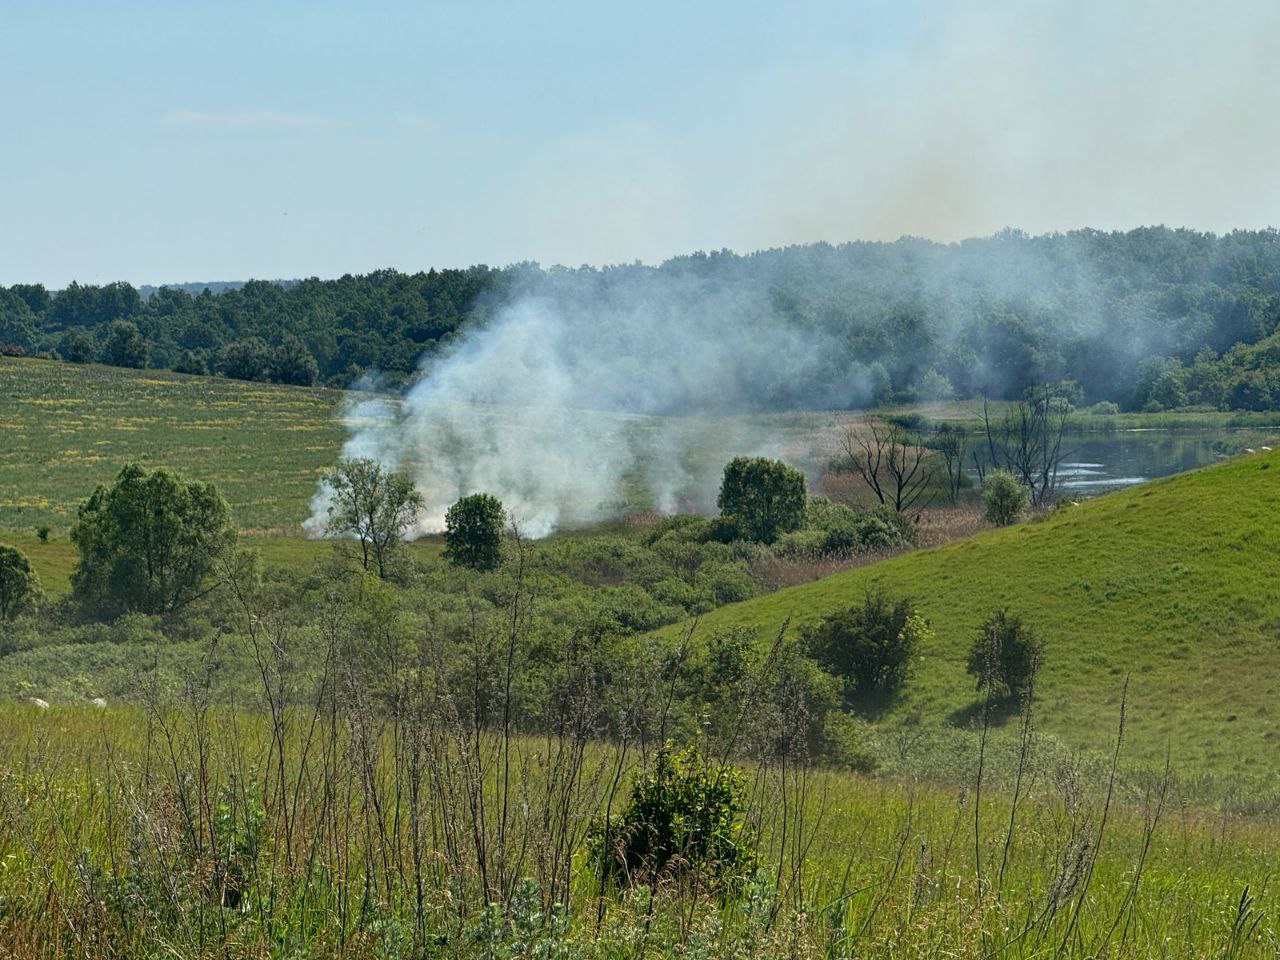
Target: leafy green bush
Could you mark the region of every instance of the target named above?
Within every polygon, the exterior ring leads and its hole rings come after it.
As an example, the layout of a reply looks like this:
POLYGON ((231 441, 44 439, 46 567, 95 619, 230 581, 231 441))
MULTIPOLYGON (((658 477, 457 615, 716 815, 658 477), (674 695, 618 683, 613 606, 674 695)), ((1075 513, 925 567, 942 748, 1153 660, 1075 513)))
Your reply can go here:
POLYGON ((991 470, 983 478, 981 495, 985 519, 996 526, 1006 526, 1014 523, 1027 503, 1028 491, 1011 473, 1001 470, 991 470))
POLYGON ((801 631, 807 653, 825 670, 842 680, 846 701, 856 702, 891 696, 899 690, 907 680, 913 660, 921 647, 932 636, 928 625, 916 611, 913 601, 908 598, 893 599, 881 590, 867 592, 862 603, 833 613, 801 631))
POLYGON ((1020 698, 1031 693, 1043 654, 1043 642, 1033 629, 1022 622, 1020 618, 1003 609, 996 612, 983 623, 971 646, 967 662, 967 672, 975 677, 978 690, 988 689, 997 695, 1020 698))
POLYGON ((724 881, 744 876, 754 864, 755 853, 742 827, 743 776, 737 769, 708 762, 693 748, 678 752, 666 746, 658 752, 654 766, 634 783, 625 809, 615 817, 595 821, 588 836, 589 849, 604 878, 628 884, 653 884, 693 871, 715 880, 724 881))
POLYGON ((726 464, 717 504, 723 516, 734 518, 741 534, 746 539, 771 544, 781 534, 798 529, 803 525, 806 507, 805 475, 781 461, 760 457, 738 457, 726 464))
POLYGON ((652 546, 664 541, 701 543, 710 540, 711 522, 707 518, 690 514, 676 514, 661 519, 648 530, 642 540, 645 545, 652 546))

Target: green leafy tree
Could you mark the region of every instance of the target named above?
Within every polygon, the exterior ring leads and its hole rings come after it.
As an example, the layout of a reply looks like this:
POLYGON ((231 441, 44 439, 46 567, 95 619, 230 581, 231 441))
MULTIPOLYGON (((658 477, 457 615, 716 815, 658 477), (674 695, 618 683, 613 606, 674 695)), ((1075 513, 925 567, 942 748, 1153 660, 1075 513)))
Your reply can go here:
POLYGON ((93 362, 97 356, 97 348, 91 335, 82 328, 76 327, 67 332, 59 347, 59 352, 63 359, 69 362, 81 364, 93 362))
POLYGON ((218 355, 217 368, 225 377, 249 381, 264 381, 269 379, 274 353, 264 340, 254 335, 227 344, 218 355))
POLYGON ((1021 698, 1031 693, 1043 657, 1043 642, 1036 632, 1018 617, 1002 609, 991 616, 982 625, 971 646, 967 662, 967 672, 975 677, 978 690, 988 690, 997 695, 1021 698))
POLYGON ((492 570, 501 564, 503 530, 506 522, 505 510, 498 499, 486 493, 476 493, 461 498, 448 509, 445 519, 445 545, 444 556, 454 564, 479 570, 492 570))
POLYGON ((804 474, 781 461, 760 457, 737 457, 725 466, 717 504, 723 517, 732 518, 744 539, 766 543, 773 543, 779 534, 797 530, 804 524, 807 499, 804 474))
POLYGON ((315 358, 300 339, 293 335, 286 334, 271 353, 267 371, 270 379, 274 382, 285 384, 307 386, 312 385, 318 377, 319 371, 315 358))
POLYGON ((393 562, 402 546, 403 537, 424 507, 424 501, 407 474, 386 469, 374 460, 366 458, 346 458, 326 474, 325 483, 330 499, 325 530, 328 536, 354 539, 358 545, 358 558, 364 570, 375 572, 385 580, 392 572, 393 562))
POLYGON ((994 470, 986 473, 982 481, 981 495, 984 513, 987 520, 995 526, 1006 526, 1014 523, 1026 505, 1028 498, 1028 490, 1013 474, 1003 470, 994 470))
POLYGON ((930 629, 909 598, 892 598, 882 591, 868 591, 862 602, 831 614, 804 630, 802 635, 807 652, 822 668, 842 681, 846 701, 863 703, 896 695, 908 678, 911 667, 921 648, 933 636, 930 629))
POLYGON ((123 467, 112 486, 99 486, 80 507, 70 536, 80 555, 72 577, 73 595, 91 612, 109 619, 124 613, 167 614, 178 610, 211 590, 210 575, 217 561, 233 550, 236 538, 228 506, 213 484, 190 481, 164 468, 148 471, 135 463, 123 467))
POLYGON ((22 614, 33 611, 44 597, 38 576, 23 553, 15 548, 0 545, 0 621, 12 621, 22 614))
POLYGON ((130 321, 119 320, 111 323, 101 353, 102 362, 110 365, 131 368, 142 368, 146 366, 149 351, 147 343, 136 324, 130 321))

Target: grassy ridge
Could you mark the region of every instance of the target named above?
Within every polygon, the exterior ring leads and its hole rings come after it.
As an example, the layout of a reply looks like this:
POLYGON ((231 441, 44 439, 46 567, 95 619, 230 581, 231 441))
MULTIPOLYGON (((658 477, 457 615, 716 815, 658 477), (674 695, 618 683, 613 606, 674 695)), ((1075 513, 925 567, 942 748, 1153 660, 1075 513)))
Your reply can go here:
POLYGON ((975 694, 964 667, 967 648, 978 625, 995 609, 1004 605, 1022 614, 1044 634, 1048 647, 1040 688, 1042 726, 1072 746, 1104 749, 1111 738, 1116 699, 1129 675, 1132 748, 1149 760, 1162 759, 1166 744, 1174 744, 1177 767, 1221 774, 1256 775, 1272 770, 1280 723, 1276 702, 1280 673, 1280 453, 1259 453, 1063 508, 1043 521, 997 530, 718 609, 701 619, 701 633, 736 625, 758 626, 764 636, 789 617, 797 626, 854 601, 876 585, 915 597, 936 632, 901 700, 885 718, 890 721, 919 717, 964 725, 970 721, 975 694))

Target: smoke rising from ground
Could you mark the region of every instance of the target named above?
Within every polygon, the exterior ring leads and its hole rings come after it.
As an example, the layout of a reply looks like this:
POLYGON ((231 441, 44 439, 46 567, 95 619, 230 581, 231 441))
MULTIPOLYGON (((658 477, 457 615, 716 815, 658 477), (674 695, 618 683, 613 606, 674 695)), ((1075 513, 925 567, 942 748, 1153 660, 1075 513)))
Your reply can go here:
MULTIPOLYGON (((542 537, 554 529, 614 516, 638 495, 660 510, 707 509, 714 504, 717 476, 696 453, 710 448, 728 454, 774 452, 769 438, 743 418, 710 420, 705 418, 794 405, 810 407, 850 406, 867 400, 867 377, 857 364, 832 363, 845 350, 820 332, 799 330, 779 320, 764 295, 693 277, 669 277, 642 270, 551 275, 527 284, 497 308, 491 320, 428 362, 401 402, 376 397, 355 401, 346 414, 351 433, 343 455, 368 457, 411 474, 428 504, 417 534, 442 530, 445 510, 462 495, 483 491, 499 497, 526 534, 542 537)), ((323 488, 315 500, 308 531, 319 534, 327 505, 323 488)))

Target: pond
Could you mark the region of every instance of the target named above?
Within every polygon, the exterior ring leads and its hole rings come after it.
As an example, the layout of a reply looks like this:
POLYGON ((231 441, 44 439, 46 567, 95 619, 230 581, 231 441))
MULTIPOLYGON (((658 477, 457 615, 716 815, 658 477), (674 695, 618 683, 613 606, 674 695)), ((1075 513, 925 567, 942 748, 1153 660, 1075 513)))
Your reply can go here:
MULTIPOLYGON (((1246 445, 1244 441, 1255 436, 1252 431, 1234 431, 1228 428, 1184 429, 1144 428, 1102 433, 1073 434, 1066 437, 1063 444, 1064 457, 1059 472, 1059 489, 1064 494, 1072 496, 1090 496, 1202 466, 1238 451, 1246 445)), ((985 463, 989 462, 984 448, 978 451, 985 463)))

